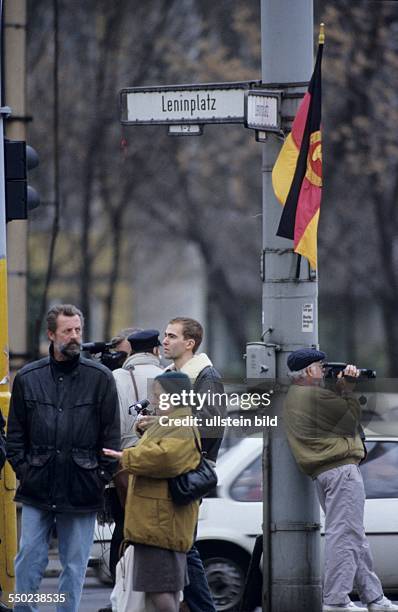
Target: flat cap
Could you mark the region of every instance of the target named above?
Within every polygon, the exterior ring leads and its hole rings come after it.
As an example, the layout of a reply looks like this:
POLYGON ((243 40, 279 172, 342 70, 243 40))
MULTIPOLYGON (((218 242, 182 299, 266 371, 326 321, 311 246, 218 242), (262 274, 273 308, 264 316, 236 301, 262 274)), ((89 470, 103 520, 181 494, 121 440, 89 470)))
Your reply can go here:
POLYGON ((316 362, 321 361, 326 358, 326 354, 322 351, 311 348, 306 348, 304 349, 300 349, 295 351, 290 354, 287 361, 287 365, 290 371, 298 371, 303 369, 316 362))
POLYGON ((159 331, 155 329, 144 329, 132 333, 128 338, 131 347, 134 352, 143 352, 151 350, 155 347, 162 345, 159 339, 159 331))

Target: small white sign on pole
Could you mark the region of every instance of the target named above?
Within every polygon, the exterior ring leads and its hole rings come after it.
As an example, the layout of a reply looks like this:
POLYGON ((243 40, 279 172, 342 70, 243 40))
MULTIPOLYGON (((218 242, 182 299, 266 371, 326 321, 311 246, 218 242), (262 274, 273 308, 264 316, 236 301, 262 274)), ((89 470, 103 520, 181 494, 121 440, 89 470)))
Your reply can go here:
POLYGON ((314 303, 307 303, 302 305, 302 332, 312 333, 314 328, 314 303))
POLYGON ((280 117, 281 92, 277 91, 273 92, 268 90, 249 90, 246 94, 246 127, 262 131, 280 131, 281 122, 280 117))

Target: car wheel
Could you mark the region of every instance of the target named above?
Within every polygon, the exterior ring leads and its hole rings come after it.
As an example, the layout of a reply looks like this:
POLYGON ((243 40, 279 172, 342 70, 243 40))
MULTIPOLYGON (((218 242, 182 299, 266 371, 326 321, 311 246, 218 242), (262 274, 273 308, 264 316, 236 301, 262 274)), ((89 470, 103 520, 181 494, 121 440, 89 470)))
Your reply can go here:
POLYGON ((201 554, 211 592, 217 612, 232 612, 239 609, 239 604, 243 594, 246 574, 249 562, 249 556, 236 549, 224 550, 220 547, 217 551, 203 551, 201 554))

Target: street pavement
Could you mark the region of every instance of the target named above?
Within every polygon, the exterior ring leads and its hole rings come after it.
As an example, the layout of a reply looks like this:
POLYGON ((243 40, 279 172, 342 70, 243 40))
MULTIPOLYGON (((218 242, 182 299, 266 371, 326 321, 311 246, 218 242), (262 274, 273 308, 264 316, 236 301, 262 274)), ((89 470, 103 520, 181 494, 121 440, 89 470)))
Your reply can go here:
MULTIPOLYGON (((89 569, 86 578, 79 612, 96 612, 101 608, 109 605, 109 599, 111 591, 111 587, 104 586, 95 575, 93 570, 89 569)), ((40 590, 42 592, 52 593, 57 591, 57 584, 58 578, 54 576, 52 577, 48 577, 43 580, 40 590)), ((50 612, 51 608, 49 605, 42 608, 43 612, 50 612)), ((256 612, 261 612, 261 608, 257 608, 256 612)), ((398 600, 393 602, 398 604, 398 600)))
MULTIPOLYGON (((109 605, 109 598, 112 589, 103 585, 89 568, 88 573, 86 578, 79 612, 96 612, 101 608, 109 605)), ((52 593, 57 591, 57 586, 58 578, 54 575, 53 577, 44 578, 40 590, 41 592, 52 593)), ((50 612, 51 608, 49 605, 42 608, 43 612, 50 612)), ((256 612, 261 612, 261 608, 257 608, 256 612)))
MULTIPOLYGON (((86 578, 79 612, 96 612, 101 608, 109 605, 109 599, 112 588, 105 586, 93 575, 89 572, 86 578)), ((42 592, 50 593, 57 592, 57 587, 58 577, 50 577, 43 580, 40 590, 42 592)), ((49 605, 42 608, 43 612, 50 612, 51 608, 49 605)))

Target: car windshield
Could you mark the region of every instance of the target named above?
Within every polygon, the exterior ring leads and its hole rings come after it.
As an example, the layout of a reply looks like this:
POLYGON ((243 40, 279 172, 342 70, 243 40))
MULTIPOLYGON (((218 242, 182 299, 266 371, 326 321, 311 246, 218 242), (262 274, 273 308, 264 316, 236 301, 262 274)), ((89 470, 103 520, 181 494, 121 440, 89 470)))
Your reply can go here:
POLYGON ((263 502, 263 488, 262 465, 262 457, 261 455, 241 472, 232 485, 230 490, 230 494, 233 499, 237 501, 252 502, 263 502))
POLYGON ((366 460, 360 466, 364 481, 366 494, 367 499, 384 498, 398 498, 398 446, 397 442, 393 442, 373 441, 368 439, 366 443, 368 454, 366 460))

